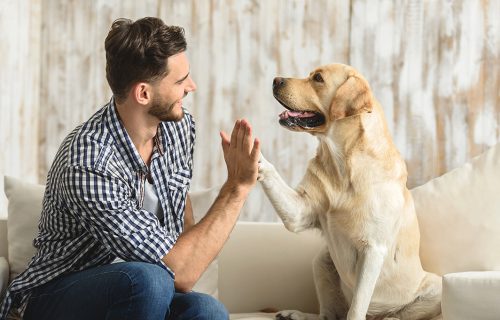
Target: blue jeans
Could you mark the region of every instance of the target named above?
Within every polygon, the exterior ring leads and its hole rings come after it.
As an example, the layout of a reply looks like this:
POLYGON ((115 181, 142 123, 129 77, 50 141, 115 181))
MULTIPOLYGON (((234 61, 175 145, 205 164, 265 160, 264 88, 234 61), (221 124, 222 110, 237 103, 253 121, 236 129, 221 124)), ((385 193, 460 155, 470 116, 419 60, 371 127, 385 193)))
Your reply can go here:
POLYGON ((175 291, 173 278, 165 269, 153 264, 138 262, 123 262, 96 267, 59 277, 35 289, 30 297, 23 319, 28 320, 59 320, 96 320, 100 319, 113 320, 164 320, 199 319, 224 320, 229 319, 228 312, 220 302, 208 295, 194 292, 186 293, 179 293, 175 291))

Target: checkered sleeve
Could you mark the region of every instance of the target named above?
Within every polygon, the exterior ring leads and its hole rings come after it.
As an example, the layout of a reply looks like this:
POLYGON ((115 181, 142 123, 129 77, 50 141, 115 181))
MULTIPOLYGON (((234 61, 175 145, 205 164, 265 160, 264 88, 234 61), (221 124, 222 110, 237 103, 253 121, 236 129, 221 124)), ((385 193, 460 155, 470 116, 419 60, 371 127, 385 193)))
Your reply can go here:
POLYGON ((80 224, 97 240, 109 249, 112 253, 126 261, 140 261, 152 263, 159 263, 162 257, 166 255, 174 245, 176 239, 163 228, 154 214, 147 211, 139 209, 132 190, 125 181, 119 178, 94 169, 73 166, 66 169, 63 180, 65 185, 63 187, 66 193, 66 204, 80 224))

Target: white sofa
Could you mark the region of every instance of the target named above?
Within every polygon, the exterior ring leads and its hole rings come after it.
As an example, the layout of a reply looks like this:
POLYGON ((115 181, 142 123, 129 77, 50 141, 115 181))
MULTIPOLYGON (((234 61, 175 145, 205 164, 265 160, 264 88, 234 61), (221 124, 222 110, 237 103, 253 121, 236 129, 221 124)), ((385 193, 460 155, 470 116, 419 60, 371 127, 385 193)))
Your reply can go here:
MULTIPOLYGON (((500 320, 500 144, 465 165, 412 190, 421 230, 421 258, 425 269, 443 275, 443 319, 448 320, 500 320)), ((308 312, 317 312, 318 308, 312 276, 311 261, 322 245, 321 235, 311 230, 296 235, 285 230, 281 223, 263 223, 239 222, 219 257, 209 268, 197 285, 196 289, 213 295, 221 300, 231 313, 231 319, 272 319, 275 314, 258 312, 264 310, 297 309, 308 312)), ((9 278, 22 271, 33 253, 32 240, 36 231, 38 218, 40 211, 43 187, 5 177, 5 190, 9 203, 9 220, 0 220, 0 285, 3 290, 9 278)), ((195 213, 206 212, 215 194, 214 189, 191 193, 195 213)))

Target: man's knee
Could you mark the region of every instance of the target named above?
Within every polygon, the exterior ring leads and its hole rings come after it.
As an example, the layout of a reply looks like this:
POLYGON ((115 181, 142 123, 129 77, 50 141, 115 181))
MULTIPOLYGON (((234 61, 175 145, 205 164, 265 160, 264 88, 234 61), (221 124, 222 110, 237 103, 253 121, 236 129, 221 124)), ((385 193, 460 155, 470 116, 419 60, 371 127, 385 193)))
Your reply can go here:
MULTIPOLYGON (((124 304, 128 304, 127 309, 131 309, 132 313, 154 315, 166 313, 172 300, 175 291, 172 277, 165 269, 157 265, 139 262, 126 262, 121 266, 120 271, 127 280, 121 283, 124 284, 116 290, 122 290, 121 295, 125 294, 126 299, 113 307, 118 309, 122 309, 124 304)), ((121 310, 116 311, 121 312, 121 310)))
POLYGON ((200 297, 202 307, 200 314, 203 318, 201 319, 209 319, 213 320, 218 319, 229 319, 229 315, 227 310, 221 302, 209 295, 203 294, 199 294, 201 298, 200 297))
POLYGON ((183 318, 191 318, 211 320, 216 320, 229 319, 229 313, 223 304, 211 296, 203 293, 192 292, 187 294, 176 294, 171 306, 171 315, 170 319, 174 319, 178 317, 183 318))
POLYGON ((122 270, 128 277, 135 293, 136 294, 144 294, 161 297, 163 299, 169 296, 173 296, 174 291, 174 286, 173 279, 165 269, 157 265, 140 262, 129 262, 124 270, 122 270))

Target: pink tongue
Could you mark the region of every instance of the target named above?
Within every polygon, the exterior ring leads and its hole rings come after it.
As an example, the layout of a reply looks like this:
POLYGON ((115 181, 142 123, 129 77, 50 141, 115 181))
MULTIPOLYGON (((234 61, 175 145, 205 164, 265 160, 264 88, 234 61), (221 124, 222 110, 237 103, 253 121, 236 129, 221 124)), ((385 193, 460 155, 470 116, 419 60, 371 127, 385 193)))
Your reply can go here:
POLYGON ((289 117, 297 117, 302 118, 311 117, 315 115, 314 113, 310 112, 299 112, 286 110, 279 115, 280 119, 285 119, 289 117))

